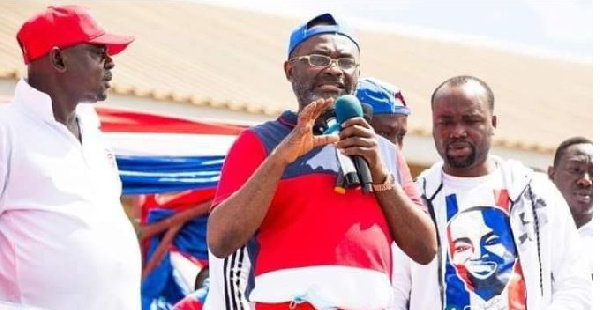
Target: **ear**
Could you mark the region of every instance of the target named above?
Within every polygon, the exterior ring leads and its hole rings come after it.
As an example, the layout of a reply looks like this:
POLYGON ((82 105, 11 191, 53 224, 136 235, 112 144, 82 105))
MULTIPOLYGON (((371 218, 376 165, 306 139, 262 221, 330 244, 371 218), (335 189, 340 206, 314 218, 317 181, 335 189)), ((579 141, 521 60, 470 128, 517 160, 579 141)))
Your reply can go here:
POLYGON ((549 178, 553 181, 554 181, 555 170, 553 166, 548 166, 547 173, 549 178))
POLYGON ((293 66, 292 62, 288 60, 286 60, 283 65, 285 74, 288 81, 291 81, 292 76, 293 66))
POLYGON ((55 45, 50 51, 48 56, 51 64, 53 68, 55 68, 58 72, 63 73, 66 71, 66 67, 64 59, 65 53, 57 47, 55 45))
POLYGON ((492 121, 491 135, 494 135, 495 134, 495 130, 497 125, 497 119, 495 115, 494 116, 493 114, 491 122, 492 121))

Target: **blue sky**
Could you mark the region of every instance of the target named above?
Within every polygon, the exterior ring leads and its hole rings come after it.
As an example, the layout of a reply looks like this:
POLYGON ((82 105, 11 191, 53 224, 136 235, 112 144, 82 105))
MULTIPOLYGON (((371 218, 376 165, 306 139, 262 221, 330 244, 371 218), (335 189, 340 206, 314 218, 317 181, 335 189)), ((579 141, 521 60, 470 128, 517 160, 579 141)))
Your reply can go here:
POLYGON ((593 53, 593 25, 592 0, 406 0, 371 1, 333 0, 250 0, 246 1, 234 0, 192 0, 261 11, 271 13, 308 17, 316 13, 327 11, 344 15, 346 19, 355 21, 363 26, 393 28, 399 32, 410 34, 430 36, 454 40, 485 43, 507 48, 536 53, 547 53, 555 56, 591 60, 593 53))

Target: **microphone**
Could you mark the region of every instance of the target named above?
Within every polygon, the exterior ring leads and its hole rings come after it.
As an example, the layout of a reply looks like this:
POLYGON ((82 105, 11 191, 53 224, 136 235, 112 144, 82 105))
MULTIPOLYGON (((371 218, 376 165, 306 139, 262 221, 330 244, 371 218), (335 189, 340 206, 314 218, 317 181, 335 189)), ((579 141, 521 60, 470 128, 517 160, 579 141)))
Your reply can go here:
POLYGON ((363 112, 363 116, 370 125, 372 126, 372 122, 373 116, 374 114, 373 109, 370 104, 361 103, 361 107, 363 112))
POLYGON ((313 128, 313 134, 316 135, 328 134, 330 133, 339 132, 339 125, 337 125, 336 114, 334 109, 328 109, 318 118, 315 121, 313 128))
MULTIPOLYGON (((348 119, 356 117, 364 117, 363 110, 360 102, 356 96, 352 95, 344 95, 337 98, 335 102, 335 108, 337 124, 340 126, 348 119)), ((371 174, 366 161, 362 156, 351 156, 351 158, 357 171, 361 186, 363 192, 373 192, 373 183, 371 174)))
MULTIPOLYGON (((337 121, 336 110, 334 109, 328 109, 317 119, 315 121, 313 128, 313 133, 316 135, 337 133, 341 130, 340 125, 337 121)), ((373 117, 373 109, 369 104, 360 103, 363 115, 369 124, 371 124, 373 117)))
MULTIPOLYGON (((360 179, 353 160, 349 157, 341 153, 339 149, 336 148, 336 155, 340 168, 336 183, 335 191, 339 193, 345 193, 345 187, 356 187, 361 184, 360 179)), ((324 112, 324 113, 320 120, 316 125, 314 130, 323 134, 327 134, 338 133, 341 128, 337 121, 336 111, 332 109, 324 112)))
POLYGON ((335 191, 340 193, 344 193, 346 187, 353 188, 361 185, 361 181, 360 176, 355 166, 354 160, 352 158, 341 153, 339 149, 336 148, 336 156, 341 170, 337 180, 336 185, 335 191))

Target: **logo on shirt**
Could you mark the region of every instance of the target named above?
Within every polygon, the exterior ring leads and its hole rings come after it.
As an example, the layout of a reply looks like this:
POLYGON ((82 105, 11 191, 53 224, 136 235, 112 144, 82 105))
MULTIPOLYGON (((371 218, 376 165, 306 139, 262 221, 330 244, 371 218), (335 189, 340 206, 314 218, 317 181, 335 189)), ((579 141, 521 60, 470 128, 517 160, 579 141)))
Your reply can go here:
POLYGON ((116 159, 114 154, 112 150, 107 148, 104 149, 104 150, 107 160, 109 166, 114 169, 117 169, 116 159))
MULTIPOLYGON (((525 309, 525 292, 523 279, 515 243, 511 231, 508 210, 508 201, 499 201, 504 195, 497 195, 496 203, 501 206, 476 206, 463 209, 459 212, 449 212, 447 225, 448 253, 445 271, 447 309, 525 309)), ((446 202, 449 211, 458 209, 456 195, 446 196, 446 202)))

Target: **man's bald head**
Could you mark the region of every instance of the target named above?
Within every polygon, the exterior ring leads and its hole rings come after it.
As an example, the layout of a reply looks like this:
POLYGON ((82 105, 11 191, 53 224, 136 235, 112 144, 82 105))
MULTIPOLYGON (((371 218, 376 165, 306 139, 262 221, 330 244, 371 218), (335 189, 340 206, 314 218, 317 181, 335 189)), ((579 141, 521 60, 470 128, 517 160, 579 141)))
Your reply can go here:
POLYGON ((468 87, 469 90, 475 92, 481 91, 485 92, 486 99, 489 109, 492 115, 494 111, 495 98, 493 92, 486 82, 483 81, 476 77, 468 75, 459 75, 451 78, 441 83, 434 91, 431 97, 431 105, 433 109, 433 104, 438 92, 443 89, 448 88, 460 87, 464 85, 471 84, 474 86, 472 87, 468 87))

